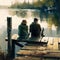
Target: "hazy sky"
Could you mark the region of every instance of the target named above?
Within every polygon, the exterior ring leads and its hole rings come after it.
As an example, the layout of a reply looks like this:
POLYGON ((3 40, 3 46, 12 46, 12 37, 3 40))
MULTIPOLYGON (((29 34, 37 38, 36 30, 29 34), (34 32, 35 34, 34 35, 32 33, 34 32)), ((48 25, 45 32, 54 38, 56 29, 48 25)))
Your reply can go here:
POLYGON ((0 5, 10 6, 13 1, 14 0, 0 0, 0 5))
MULTIPOLYGON (((29 1, 29 3, 33 3, 33 1, 35 2, 39 1, 38 0, 0 0, 0 5, 9 6, 17 2, 23 3, 25 1, 27 4, 28 2, 29 1)), ((41 1, 43 0, 40 0, 41 1)))

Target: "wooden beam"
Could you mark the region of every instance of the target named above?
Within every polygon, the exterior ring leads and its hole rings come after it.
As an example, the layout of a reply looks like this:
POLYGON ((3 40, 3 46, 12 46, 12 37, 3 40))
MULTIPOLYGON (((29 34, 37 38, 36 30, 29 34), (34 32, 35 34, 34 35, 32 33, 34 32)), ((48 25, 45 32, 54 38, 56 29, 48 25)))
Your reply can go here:
POLYGON ((7 17, 7 32, 8 44, 8 57, 11 58, 12 44, 11 36, 12 24, 12 20, 11 22, 12 18, 11 17, 7 17))

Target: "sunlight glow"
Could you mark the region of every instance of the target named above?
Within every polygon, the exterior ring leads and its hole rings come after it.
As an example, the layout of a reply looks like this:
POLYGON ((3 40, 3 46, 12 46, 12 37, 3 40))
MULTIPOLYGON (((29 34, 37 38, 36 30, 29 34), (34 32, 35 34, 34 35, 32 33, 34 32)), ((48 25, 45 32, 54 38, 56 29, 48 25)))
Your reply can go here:
POLYGON ((42 1, 44 0, 39 0, 42 1))
POLYGON ((1 28, 4 24, 5 27, 6 23, 6 19, 8 15, 9 17, 8 10, 2 9, 0 9, 0 10, 0 26, 1 28))
POLYGON ((6 6, 10 6, 13 0, 0 0, 0 5, 1 5, 4 6, 2 5, 6 6))
POLYGON ((37 0, 34 0, 34 2, 37 2, 37 0))
POLYGON ((18 0, 18 2, 23 3, 24 3, 24 0, 18 0))
POLYGON ((56 30, 56 29, 55 25, 52 25, 52 30, 56 30))
POLYGON ((47 22, 45 21, 44 21, 40 23, 42 27, 47 28, 48 26, 47 22))
POLYGON ((25 0, 26 3, 30 2, 28 1, 30 0, 25 0))
POLYGON ((18 2, 19 3, 24 3, 24 2, 32 4, 33 2, 37 2, 39 0, 0 0, 0 5, 3 6, 11 6, 13 4, 18 2))
POLYGON ((29 0, 29 4, 30 2, 31 4, 35 1, 33 0, 29 0))
POLYGON ((12 16, 12 29, 18 29, 18 25, 20 24, 22 19, 17 17, 16 15, 14 16, 12 16))

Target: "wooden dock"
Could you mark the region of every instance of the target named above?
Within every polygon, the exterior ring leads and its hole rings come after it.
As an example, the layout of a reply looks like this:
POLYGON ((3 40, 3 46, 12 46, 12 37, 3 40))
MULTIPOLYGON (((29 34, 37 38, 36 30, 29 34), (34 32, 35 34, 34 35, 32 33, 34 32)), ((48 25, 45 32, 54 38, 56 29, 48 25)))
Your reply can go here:
MULTIPOLYGON (((41 60, 52 59, 56 60, 54 59, 59 60, 60 58, 60 49, 59 51, 60 46, 59 48, 60 45, 59 40, 60 42, 60 38, 54 37, 43 37, 43 39, 38 41, 39 40, 35 41, 24 40, 20 41, 22 40, 18 41, 17 41, 17 37, 19 36, 15 35, 16 36, 12 36, 12 40, 16 42, 25 42, 29 43, 27 44, 16 53, 17 54, 17 58, 16 56, 14 60, 41 60)), ((6 40, 7 40, 7 39, 6 38, 6 40)))

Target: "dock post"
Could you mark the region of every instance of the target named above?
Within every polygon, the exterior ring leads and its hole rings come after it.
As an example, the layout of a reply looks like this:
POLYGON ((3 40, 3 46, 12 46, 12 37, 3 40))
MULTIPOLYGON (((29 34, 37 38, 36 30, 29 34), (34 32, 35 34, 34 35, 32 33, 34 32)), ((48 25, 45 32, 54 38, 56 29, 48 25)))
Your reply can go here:
POLYGON ((16 41, 12 40, 12 57, 14 60, 15 56, 15 42, 16 41))
POLYGON ((11 22, 12 18, 11 17, 7 17, 7 31, 8 43, 8 58, 10 59, 11 58, 12 50, 12 43, 11 36, 12 24, 12 20, 11 22))

